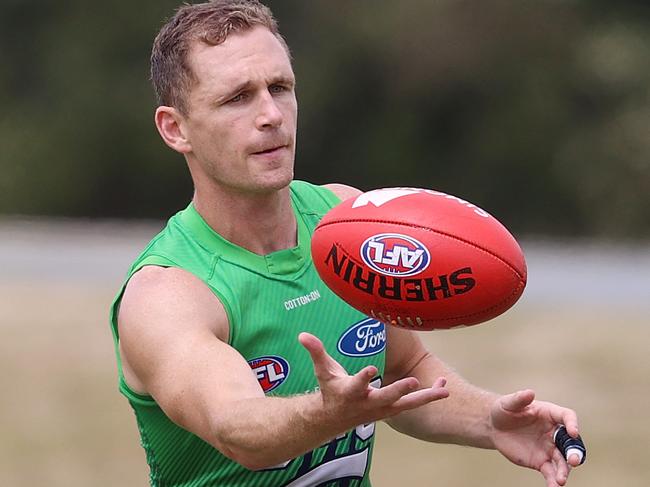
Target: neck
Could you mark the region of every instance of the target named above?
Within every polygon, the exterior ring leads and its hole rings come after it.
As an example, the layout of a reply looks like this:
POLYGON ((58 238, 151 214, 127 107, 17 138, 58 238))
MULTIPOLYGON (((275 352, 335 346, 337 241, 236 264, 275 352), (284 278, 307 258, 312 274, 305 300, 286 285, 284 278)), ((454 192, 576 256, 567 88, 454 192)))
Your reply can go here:
POLYGON ((213 191, 208 195, 197 190, 194 195, 193 202, 195 208, 210 227, 225 239, 256 254, 263 255, 280 250, 291 248, 297 245, 297 226, 291 203, 289 186, 277 191, 260 194, 246 194, 239 192, 222 190, 218 192, 213 191))

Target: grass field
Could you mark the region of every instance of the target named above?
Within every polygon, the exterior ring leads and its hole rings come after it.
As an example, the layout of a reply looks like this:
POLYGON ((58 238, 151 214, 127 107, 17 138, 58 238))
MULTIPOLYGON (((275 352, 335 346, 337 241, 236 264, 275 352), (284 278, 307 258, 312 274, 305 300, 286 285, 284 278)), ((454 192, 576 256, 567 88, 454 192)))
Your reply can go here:
MULTIPOLYGON (((3 372, 0 411, 0 486, 146 486, 147 470, 130 407, 117 391, 115 364, 106 312, 118 282, 112 273, 109 279, 42 279, 3 274, 0 269, 0 368, 3 372)), ((574 487, 614 486, 643 487, 650 485, 650 462, 646 459, 650 444, 650 353, 650 319, 647 306, 576 305, 544 306, 523 301, 508 313, 486 325, 456 331, 425 333, 424 338, 431 349, 458 369, 468 380, 501 393, 527 387, 537 389, 539 397, 569 405, 580 412, 583 435, 589 446, 588 463, 574 472, 568 484, 574 487)), ((544 486, 539 474, 513 466, 493 452, 420 442, 401 436, 380 424, 372 475, 375 487, 408 486, 544 486)))
MULTIPOLYGON (((650 320, 647 314, 626 313, 615 310, 539 309, 521 306, 488 324, 468 329, 427 335, 425 339, 431 349, 451 363, 469 380, 494 391, 508 392, 527 387, 535 389, 539 397, 572 407, 578 411, 583 435, 588 447, 588 462, 572 472, 568 485, 575 487, 647 487, 650 483, 650 465, 646 457, 650 444, 650 359, 647 348, 650 343, 650 320)), ((495 452, 443 445, 426 444, 400 435, 385 427, 379 428, 379 448, 374 460, 373 477, 376 486, 385 487, 399 485, 456 487, 467 486, 544 486, 539 473, 515 467, 495 452)))

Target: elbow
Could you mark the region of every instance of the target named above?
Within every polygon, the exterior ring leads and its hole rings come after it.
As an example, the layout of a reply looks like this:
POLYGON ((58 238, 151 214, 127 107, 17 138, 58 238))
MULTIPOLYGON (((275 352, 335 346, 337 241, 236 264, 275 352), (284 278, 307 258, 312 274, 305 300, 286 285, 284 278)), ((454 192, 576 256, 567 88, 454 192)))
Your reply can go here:
POLYGON ((278 451, 272 451, 268 448, 253 442, 247 442, 241 438, 234 438, 230 435, 219 434, 214 436, 211 442, 212 446, 229 459, 252 471, 262 470, 278 466, 281 461, 277 456, 278 451))
POLYGON ((245 468, 249 470, 254 471, 264 470, 270 468, 274 466, 268 462, 265 462, 258 458, 254 458, 253 456, 242 455, 233 459, 235 461, 245 468))
POLYGON ((188 415, 183 413, 187 410, 182 407, 170 407, 165 410, 167 415, 174 423, 195 434, 229 459, 252 471, 269 469, 288 459, 278 456, 281 452, 271 444, 264 444, 258 431, 239 422, 228 420, 206 417, 202 417, 200 421, 192 423, 188 415))
POLYGON ((265 457, 264 453, 252 453, 246 449, 224 448, 223 446, 218 448, 220 452, 230 459, 248 470, 255 471, 263 470, 278 466, 278 462, 274 462, 270 459, 265 457))

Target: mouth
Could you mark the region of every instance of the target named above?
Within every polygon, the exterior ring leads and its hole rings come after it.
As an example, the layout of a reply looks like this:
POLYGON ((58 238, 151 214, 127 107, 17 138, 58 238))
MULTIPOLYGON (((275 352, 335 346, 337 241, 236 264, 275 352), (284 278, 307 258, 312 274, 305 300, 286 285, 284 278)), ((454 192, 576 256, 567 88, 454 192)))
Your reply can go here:
POLYGON ((282 150, 283 149, 287 148, 287 145, 276 145, 278 146, 274 146, 266 148, 262 150, 253 152, 252 154, 255 155, 269 155, 274 154, 282 150))

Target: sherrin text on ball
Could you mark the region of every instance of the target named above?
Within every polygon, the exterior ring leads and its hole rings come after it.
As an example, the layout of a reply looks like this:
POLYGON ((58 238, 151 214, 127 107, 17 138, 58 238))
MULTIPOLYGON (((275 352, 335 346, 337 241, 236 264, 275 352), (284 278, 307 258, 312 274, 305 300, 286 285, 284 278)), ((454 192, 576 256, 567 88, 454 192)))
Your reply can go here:
POLYGON ((524 255, 517 241, 501 223, 486 211, 463 199, 438 191, 416 188, 385 188, 370 191, 344 201, 326 214, 314 232, 312 239, 312 258, 321 278, 339 297, 366 314, 391 325, 416 330, 445 329, 473 325, 487 321, 505 312, 519 299, 526 285, 527 273, 524 255))

